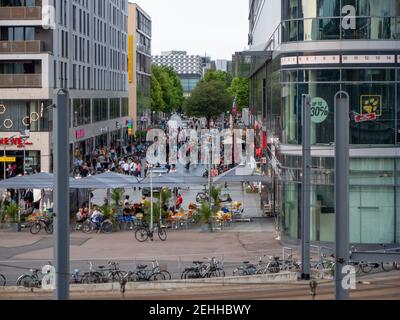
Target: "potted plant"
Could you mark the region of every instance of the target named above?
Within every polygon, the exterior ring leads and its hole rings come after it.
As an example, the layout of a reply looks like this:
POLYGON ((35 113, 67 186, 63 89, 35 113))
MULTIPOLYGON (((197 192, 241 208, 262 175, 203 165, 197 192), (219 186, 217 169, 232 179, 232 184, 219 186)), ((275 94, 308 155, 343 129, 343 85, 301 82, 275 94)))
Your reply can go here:
POLYGON ((13 231, 18 232, 21 230, 19 221, 18 217, 20 208, 19 207, 16 203, 12 202, 7 205, 4 208, 3 212, 4 216, 4 220, 13 231))
POLYGON ((125 190, 123 189, 119 189, 119 188, 117 189, 113 189, 111 194, 111 198, 113 201, 113 203, 118 214, 122 213, 121 212, 121 204, 123 195, 125 192, 125 190))
POLYGON ((211 230, 211 226, 210 222, 212 215, 212 211, 208 203, 204 202, 205 203, 202 203, 200 210, 201 221, 202 225, 202 232, 207 232, 211 230))

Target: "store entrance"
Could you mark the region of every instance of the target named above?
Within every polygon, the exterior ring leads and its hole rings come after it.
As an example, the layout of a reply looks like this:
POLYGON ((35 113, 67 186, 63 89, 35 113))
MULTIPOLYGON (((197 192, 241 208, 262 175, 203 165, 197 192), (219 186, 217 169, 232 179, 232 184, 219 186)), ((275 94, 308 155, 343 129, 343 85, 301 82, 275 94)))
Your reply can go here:
POLYGON ((40 151, 26 151, 25 156, 23 150, 19 151, 11 151, 7 150, 4 155, 4 151, 0 153, 1 157, 5 156, 8 157, 14 157, 16 161, 12 163, 1 163, 0 166, 1 170, 0 175, 1 181, 5 177, 8 179, 23 174, 24 164, 25 160, 25 170, 28 174, 32 174, 36 172, 40 172, 40 151))

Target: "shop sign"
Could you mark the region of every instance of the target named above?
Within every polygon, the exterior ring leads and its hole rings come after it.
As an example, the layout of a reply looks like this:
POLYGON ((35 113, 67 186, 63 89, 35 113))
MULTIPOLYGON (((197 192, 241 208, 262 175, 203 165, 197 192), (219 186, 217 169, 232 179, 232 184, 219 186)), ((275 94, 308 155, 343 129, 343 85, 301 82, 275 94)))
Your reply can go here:
POLYGON ((355 122, 358 123, 370 121, 376 120, 377 119, 377 115, 375 113, 372 113, 368 114, 360 115, 360 114, 355 116, 355 122))
POLYGON ((361 110, 360 114, 362 115, 373 114, 371 113, 377 114, 375 115, 379 117, 382 116, 382 95, 361 95, 360 103, 361 105, 361 110))
POLYGON ((311 104, 311 118, 312 122, 318 124, 322 123, 326 120, 329 115, 329 106, 327 102, 323 99, 318 97, 316 97, 312 99, 311 104))
POLYGON ((3 163, 15 163, 16 161, 16 157, 0 157, 0 162, 3 163))
POLYGON ((85 129, 80 129, 76 130, 76 139, 81 139, 85 137, 85 129))
POLYGON ((1 138, 0 136, 0 146, 12 146, 23 147, 27 145, 33 145, 33 143, 26 141, 24 141, 21 137, 17 138, 11 138, 5 137, 1 138))

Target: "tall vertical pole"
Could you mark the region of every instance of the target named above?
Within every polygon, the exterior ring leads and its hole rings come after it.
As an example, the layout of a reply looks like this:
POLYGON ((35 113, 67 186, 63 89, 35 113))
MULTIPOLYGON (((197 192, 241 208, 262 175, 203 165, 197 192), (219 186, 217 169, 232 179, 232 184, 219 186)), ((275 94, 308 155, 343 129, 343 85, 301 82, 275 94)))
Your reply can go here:
POLYGON ((151 209, 151 216, 150 225, 150 229, 153 230, 154 224, 154 220, 153 203, 153 178, 152 174, 153 174, 152 170, 152 166, 148 169, 150 169, 150 173, 151 193, 151 205, 150 203, 151 209))
POLYGON ((54 116, 54 177, 55 181, 54 194, 55 230, 54 259, 55 259, 56 278, 55 300, 69 300, 69 287, 70 259, 69 253, 70 245, 70 241, 69 226, 70 222, 69 201, 69 123, 68 119, 69 107, 69 98, 68 91, 63 89, 58 92, 57 99, 57 105, 55 109, 54 116))
POLYGON ((335 294, 336 300, 347 300, 349 296, 348 290, 343 287, 343 267, 347 265, 349 261, 349 172, 349 121, 349 96, 346 92, 340 91, 335 96, 335 199, 336 203, 335 208, 335 216, 336 220, 335 229, 336 240, 335 256, 336 260, 335 267, 335 283, 336 287, 335 294))
POLYGON ((312 163, 311 152, 311 99, 310 95, 302 95, 302 150, 303 154, 302 173, 302 201, 301 230, 302 234, 301 238, 302 250, 302 280, 310 280, 310 202, 311 180, 311 167, 312 163))
MULTIPOLYGON (((212 172, 211 174, 212 168, 212 137, 210 132, 209 143, 209 182, 208 180, 209 188, 209 207, 211 211, 212 209, 212 195, 211 197, 212 189, 212 172)), ((210 220, 210 224, 211 232, 213 232, 213 215, 211 214, 210 220)))
MULTIPOLYGON (((3 163, 4 167, 3 165, 4 169, 4 180, 8 179, 7 178, 6 171, 6 162, 4 161, 3 163)), ((6 156, 6 148, 4 145, 4 159, 6 156)))

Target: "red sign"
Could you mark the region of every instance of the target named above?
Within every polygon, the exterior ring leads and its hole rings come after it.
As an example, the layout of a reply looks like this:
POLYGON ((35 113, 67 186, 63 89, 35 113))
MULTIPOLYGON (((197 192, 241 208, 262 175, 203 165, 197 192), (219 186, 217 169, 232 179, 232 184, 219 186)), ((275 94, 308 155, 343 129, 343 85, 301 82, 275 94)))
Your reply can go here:
POLYGON ((32 145, 33 143, 26 141, 19 137, 20 138, 13 138, 3 137, 5 138, 0 138, 0 146, 16 146, 19 148, 21 148, 27 145, 32 145))
POLYGON ((76 139, 81 139, 85 137, 85 130, 83 129, 78 129, 80 130, 76 130, 76 139))
POLYGON ((377 118, 377 114, 375 113, 369 113, 371 114, 357 115, 355 117, 355 122, 358 123, 370 121, 376 120, 377 118))

